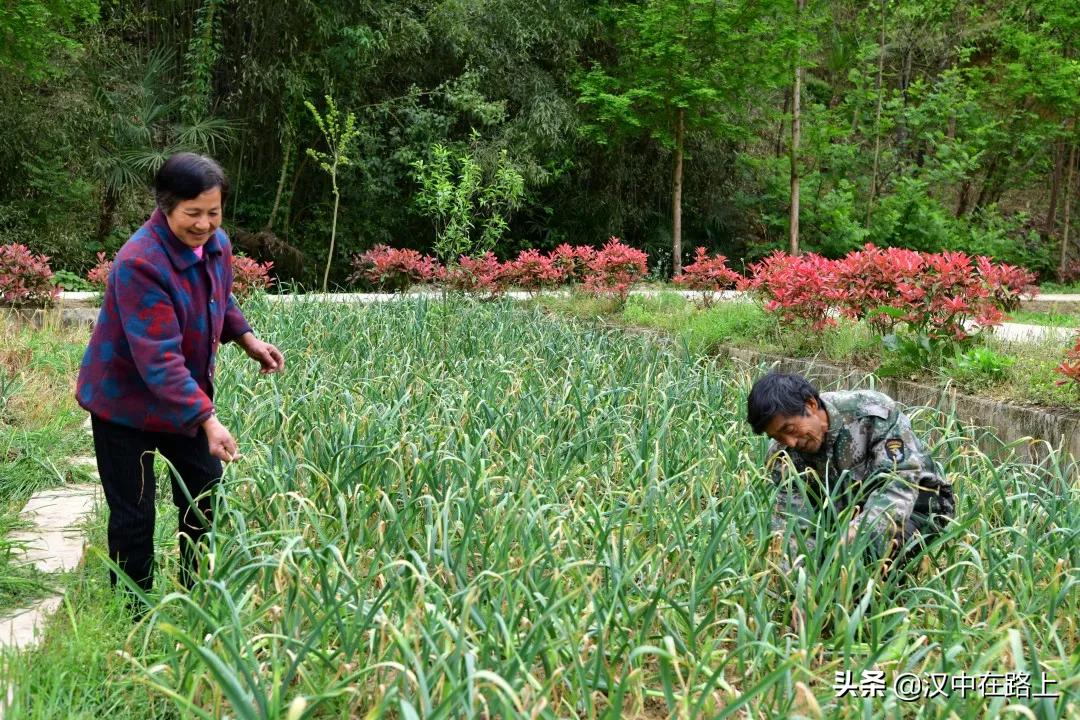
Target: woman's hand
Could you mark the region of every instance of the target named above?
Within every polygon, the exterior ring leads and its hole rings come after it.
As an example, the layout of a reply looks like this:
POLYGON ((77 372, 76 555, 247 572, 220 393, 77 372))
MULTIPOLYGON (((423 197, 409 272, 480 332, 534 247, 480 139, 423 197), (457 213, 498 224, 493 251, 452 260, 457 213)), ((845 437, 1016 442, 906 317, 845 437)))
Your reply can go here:
POLYGON ((260 364, 262 374, 268 374, 279 372, 284 369, 285 361, 282 353, 273 345, 257 339, 253 333, 247 332, 236 341, 244 350, 248 356, 260 364))
POLYGON ((229 430, 219 421, 215 415, 211 416, 201 424, 207 436, 210 454, 220 459, 226 463, 232 462, 239 457, 237 445, 229 430))

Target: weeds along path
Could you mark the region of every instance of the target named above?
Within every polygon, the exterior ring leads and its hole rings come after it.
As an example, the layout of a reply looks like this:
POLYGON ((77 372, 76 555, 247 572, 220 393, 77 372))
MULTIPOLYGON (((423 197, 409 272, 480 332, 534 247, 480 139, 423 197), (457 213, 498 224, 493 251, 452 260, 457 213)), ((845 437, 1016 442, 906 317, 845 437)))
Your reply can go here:
POLYGON ((953 423, 932 434, 961 497, 957 520, 938 546, 886 581, 823 534, 826 556, 785 577, 768 528, 774 490, 763 470, 766 441, 749 433, 742 418, 750 380, 643 338, 547 316, 536 310, 451 298, 358 306, 254 301, 244 310, 289 359, 285 375, 261 377, 236 353, 223 354, 216 404, 245 456, 226 470, 201 580, 190 594, 165 591, 156 608, 131 630, 103 632, 100 653, 64 641, 101 592, 93 585, 36 653, 8 661, 17 683, 13 708, 59 707, 70 714, 138 712, 137 702, 183 717, 686 717, 896 716, 977 718, 1016 702, 1047 718, 1077 714, 1080 595, 1080 492, 1073 466, 1056 455, 1040 466, 987 459, 953 423), (880 669, 888 680, 903 672, 957 676, 1027 673, 1036 693, 1045 672, 1049 698, 1002 700, 966 691, 906 705, 894 695, 836 698, 837 672, 859 677, 880 669), (73 653, 87 658, 88 677, 109 679, 89 692, 57 672, 35 681, 31 667, 60 667, 73 653))

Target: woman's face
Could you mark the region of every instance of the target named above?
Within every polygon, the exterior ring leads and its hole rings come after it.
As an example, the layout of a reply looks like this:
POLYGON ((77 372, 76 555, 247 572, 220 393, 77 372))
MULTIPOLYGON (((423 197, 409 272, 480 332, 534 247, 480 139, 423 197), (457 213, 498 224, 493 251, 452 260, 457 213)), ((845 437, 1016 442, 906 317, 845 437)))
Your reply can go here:
POLYGON ((166 217, 171 231, 186 245, 195 249, 204 245, 221 223, 221 187, 213 187, 192 199, 180 201, 166 217))

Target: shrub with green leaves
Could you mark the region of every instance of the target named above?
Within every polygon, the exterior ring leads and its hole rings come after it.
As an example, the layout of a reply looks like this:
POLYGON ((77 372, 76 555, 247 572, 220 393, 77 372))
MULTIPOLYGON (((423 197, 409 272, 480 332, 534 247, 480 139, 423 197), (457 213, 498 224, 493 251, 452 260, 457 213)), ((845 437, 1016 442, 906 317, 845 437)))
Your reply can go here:
POLYGON ((988 387, 1005 379, 1009 368, 1015 364, 1015 360, 1000 354, 988 347, 976 346, 955 355, 948 364, 945 371, 951 377, 970 389, 978 389, 988 387))
MULTIPOLYGON (((519 205, 524 195, 524 179, 511 162, 506 151, 502 150, 492 168, 485 168, 473 151, 468 149, 456 150, 438 142, 430 147, 430 158, 413 161, 414 175, 419 187, 415 200, 418 209, 432 220, 435 231, 434 251, 446 267, 457 262, 461 256, 479 256, 493 249, 507 230, 509 214, 519 205)), ((472 140, 475 145, 480 139, 474 132, 472 140)))

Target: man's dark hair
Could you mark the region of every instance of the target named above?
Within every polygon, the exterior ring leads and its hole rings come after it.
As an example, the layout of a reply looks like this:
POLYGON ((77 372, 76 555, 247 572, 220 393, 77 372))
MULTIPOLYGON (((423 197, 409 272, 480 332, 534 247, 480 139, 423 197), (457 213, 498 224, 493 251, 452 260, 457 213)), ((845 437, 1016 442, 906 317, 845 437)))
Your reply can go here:
POLYGON ((169 214, 181 201, 194 199, 202 193, 218 186, 221 190, 223 203, 228 190, 228 183, 224 172, 218 163, 208 157, 192 153, 179 153, 171 156, 157 172, 153 184, 155 198, 158 205, 165 214, 169 214))
POLYGON ((801 375, 772 372, 755 381, 747 399, 747 419, 754 433, 762 434, 773 418, 779 415, 788 417, 806 414, 806 401, 813 397, 820 406, 821 400, 817 390, 801 375))

